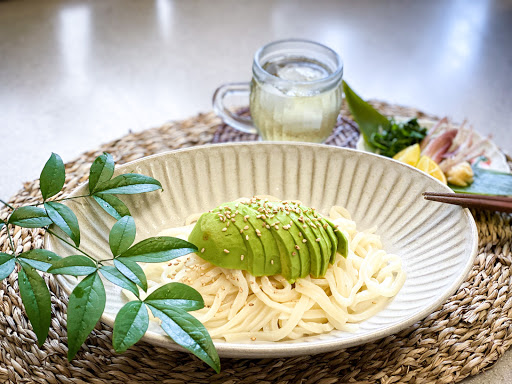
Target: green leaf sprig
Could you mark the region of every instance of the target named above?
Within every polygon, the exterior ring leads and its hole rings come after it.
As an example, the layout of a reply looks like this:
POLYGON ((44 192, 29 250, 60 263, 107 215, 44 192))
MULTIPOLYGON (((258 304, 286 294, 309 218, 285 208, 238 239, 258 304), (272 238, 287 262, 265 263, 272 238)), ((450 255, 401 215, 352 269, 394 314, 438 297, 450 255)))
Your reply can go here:
POLYGON ((204 304, 202 297, 195 289, 180 283, 167 284, 147 296, 145 300, 140 300, 139 287, 144 291, 148 290, 147 279, 138 262, 165 262, 198 250, 193 244, 181 239, 170 237, 152 237, 133 244, 136 236, 136 224, 128 208, 116 195, 136 194, 154 191, 162 188, 160 182, 148 176, 129 173, 114 177, 115 163, 113 157, 107 152, 96 158, 90 168, 88 194, 57 199, 53 198, 62 190, 65 182, 65 166, 59 155, 52 153, 40 174, 40 190, 44 201, 28 206, 15 207, 1 200, 11 211, 6 220, 0 220, 0 231, 5 228, 12 253, 0 253, 0 279, 5 279, 19 266, 18 278, 20 294, 27 315, 37 337, 38 345, 42 346, 48 335, 51 319, 51 296, 45 281, 40 272, 45 273, 75 276, 81 279, 71 293, 67 309, 68 359, 72 360, 96 325, 105 310, 106 293, 102 278, 133 293, 138 299, 124 305, 117 315, 114 323, 113 346, 117 352, 123 352, 140 340, 147 330, 149 322, 149 310, 162 321, 161 326, 174 341, 194 354, 213 368, 216 372, 220 372, 220 360, 206 328, 188 312, 203 308, 204 304), (80 229, 78 220, 74 212, 62 202, 81 198, 92 198, 110 215, 117 220, 109 232, 109 245, 112 258, 99 260, 80 248, 80 229), (35 249, 24 252, 17 252, 11 231, 13 225, 28 228, 42 228, 74 249, 79 253, 63 257, 45 249, 35 249), (62 230, 60 234, 53 230, 53 225, 62 230))

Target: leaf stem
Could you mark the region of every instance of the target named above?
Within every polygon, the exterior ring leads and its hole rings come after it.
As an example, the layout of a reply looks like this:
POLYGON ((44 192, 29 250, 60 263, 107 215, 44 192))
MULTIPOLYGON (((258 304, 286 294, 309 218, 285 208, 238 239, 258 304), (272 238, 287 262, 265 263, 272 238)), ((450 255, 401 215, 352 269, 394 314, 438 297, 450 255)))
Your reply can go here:
POLYGON ((8 237, 10 242, 10 246, 12 250, 14 256, 16 256, 16 249, 14 245, 13 239, 10 232, 9 227, 9 226, 6 222, 6 229, 8 237))
POLYGON ((92 194, 88 194, 86 195, 82 195, 70 197, 60 199, 52 200, 55 202, 70 200, 80 198, 86 197, 90 197, 91 195, 92 194))
POLYGON ((104 259, 98 260, 98 264, 103 265, 104 262, 112 261, 116 258, 112 258, 108 259, 104 259))
POLYGON ((95 259, 84 251, 77 247, 73 244, 69 242, 65 239, 50 229, 49 228, 45 228, 47 232, 56 237, 73 248, 80 252, 84 255, 89 258, 97 264, 98 264, 98 260, 95 259))
MULTIPOLYGON (((93 195, 89 194, 87 195, 83 195, 75 196, 59 199, 52 200, 49 202, 57 202, 70 200, 87 197, 91 197, 93 195)), ((39 203, 32 204, 32 206, 37 206, 42 205, 45 203, 43 202, 37 202, 39 203)))
POLYGON ((1 199, 0 198, 0 202, 6 206, 7 206, 13 210, 15 210, 15 208, 13 206, 1 199))

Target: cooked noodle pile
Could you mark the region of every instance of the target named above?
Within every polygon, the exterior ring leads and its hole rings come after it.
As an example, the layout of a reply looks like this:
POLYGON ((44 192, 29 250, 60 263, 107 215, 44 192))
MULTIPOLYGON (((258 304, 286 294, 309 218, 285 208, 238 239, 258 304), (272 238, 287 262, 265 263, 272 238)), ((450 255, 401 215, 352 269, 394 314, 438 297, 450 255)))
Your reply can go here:
MULTIPOLYGON (((369 318, 384 308, 391 298, 397 294, 405 280, 405 274, 402 270, 400 257, 384 252, 378 235, 368 232, 359 232, 347 211, 343 207, 335 206, 330 210, 330 218, 345 234, 350 243, 347 259, 338 254, 334 265, 330 265, 325 276, 321 278, 306 277, 290 284, 281 276, 271 276, 255 277, 244 271, 224 269, 213 265, 192 254, 162 264, 147 264, 142 267, 146 274, 150 293, 160 286, 175 281, 187 284, 199 291, 205 302, 205 308, 191 313, 206 326, 212 338, 223 339, 229 342, 254 340, 265 341, 274 341, 295 339, 305 336, 326 333, 334 329, 348 331, 357 331, 357 323, 369 318)), ((166 230, 159 235, 187 238, 194 225, 166 230)))

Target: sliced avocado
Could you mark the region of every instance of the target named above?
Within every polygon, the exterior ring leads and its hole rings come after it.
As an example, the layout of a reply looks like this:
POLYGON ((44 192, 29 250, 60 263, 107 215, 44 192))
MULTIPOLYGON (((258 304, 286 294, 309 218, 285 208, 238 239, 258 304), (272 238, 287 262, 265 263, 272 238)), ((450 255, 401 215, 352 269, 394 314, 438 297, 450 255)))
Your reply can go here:
MULTIPOLYGON (((300 268, 300 272, 299 277, 303 278, 310 274, 310 267, 311 263, 310 259, 309 248, 302 243, 303 235, 302 237, 302 232, 290 216, 291 214, 289 211, 287 215, 286 210, 276 209, 275 217, 281 222, 281 230, 287 231, 292 237, 294 241, 294 246, 295 250, 292 251, 292 259, 295 260, 296 256, 299 256, 300 268), (293 251, 297 254, 293 255, 293 251)), ((278 205, 283 206, 282 203, 278 205)))
POLYGON ((318 242, 320 246, 322 254, 321 263, 321 268, 320 273, 316 276, 324 276, 327 270, 332 253, 332 247, 331 242, 328 236, 320 223, 315 219, 312 209, 302 206, 303 215, 305 219, 306 225, 309 226, 320 240, 318 242))
POLYGON ((228 213, 229 215, 230 227, 234 226, 237 230, 239 236, 245 244, 249 254, 244 255, 244 261, 247 257, 247 266, 246 270, 254 276, 261 276, 263 271, 262 267, 265 263, 265 256, 262 244, 254 233, 254 228, 248 223, 244 222, 243 217, 245 216, 240 213, 240 204, 236 202, 232 202, 223 204, 223 213, 228 213))
POLYGON ((239 207, 240 213, 247 217, 248 224, 253 228, 250 236, 254 236, 260 240, 263 248, 264 256, 264 262, 262 265, 262 275, 270 276, 273 275, 281 274, 281 269, 280 252, 276 240, 272 234, 270 229, 266 228, 266 221, 257 217, 261 214, 249 206, 242 203, 239 207))
MULTIPOLYGON (((275 217, 268 217, 266 214, 264 219, 269 226, 272 234, 277 243, 279 249, 281 268, 281 274, 292 284, 301 274, 301 265, 299 253, 301 251, 294 248, 296 244, 291 234, 286 230, 282 230, 282 223, 275 217)), ((252 208, 258 210, 264 202, 259 202, 251 205, 252 208)))
POLYGON ((334 224, 328 219, 325 219, 330 226, 332 227, 335 234, 338 240, 337 250, 342 256, 346 258, 348 255, 348 240, 343 232, 334 224))
MULTIPOLYGON (((319 243, 315 241, 318 236, 313 232, 313 228, 307 225, 304 229, 304 220, 302 214, 297 214, 295 211, 290 213, 290 217, 294 222, 302 233, 302 239, 307 241, 302 245, 307 247, 309 251, 310 261, 310 273, 315 277, 319 277, 322 269, 322 252, 319 243)), ((300 206, 295 205, 295 209, 300 206)))
POLYGON ((213 264, 224 268, 246 270, 255 276, 282 274, 291 283, 310 274, 316 277, 324 276, 329 264, 334 262, 337 251, 346 257, 348 250, 348 242, 344 234, 329 220, 318 214, 314 210, 294 202, 272 202, 254 198, 249 201, 225 203, 213 210, 202 215, 191 232, 189 240, 199 248, 198 255, 213 264))
POLYGON ((335 262, 338 244, 338 240, 333 230, 333 229, 325 219, 324 217, 318 214, 317 213, 318 219, 317 223, 318 222, 321 224, 322 228, 328 236, 330 240, 331 244, 331 255, 329 261, 330 264, 333 264, 335 262))
POLYGON ((246 244, 240 240, 240 234, 238 229, 234 226, 229 226, 225 232, 221 230, 226 227, 224 222, 222 222, 217 214, 205 213, 200 217, 188 238, 190 242, 197 246, 199 256, 215 265, 225 268, 247 270, 248 266, 248 259, 241 260, 241 255, 248 255, 248 250, 246 244))

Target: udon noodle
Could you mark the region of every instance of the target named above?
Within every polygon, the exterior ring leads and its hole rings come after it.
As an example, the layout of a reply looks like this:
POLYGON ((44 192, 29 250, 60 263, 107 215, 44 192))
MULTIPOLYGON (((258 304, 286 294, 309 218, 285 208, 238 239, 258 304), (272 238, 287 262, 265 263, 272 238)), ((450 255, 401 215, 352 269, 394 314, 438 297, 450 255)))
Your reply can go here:
MULTIPOLYGON (((229 342, 242 341, 275 341, 296 339, 305 336, 326 333, 334 329, 352 332, 357 330, 358 323, 371 317, 384 308, 400 289, 406 279, 399 256, 384 252, 379 236, 370 231, 358 231, 348 212, 343 207, 333 206, 329 214, 330 218, 346 236, 349 242, 349 252, 346 258, 338 254, 334 264, 330 265, 325 276, 321 278, 305 277, 290 284, 282 275, 255 277, 245 271, 224 269, 213 265, 194 254, 187 255, 166 263, 142 265, 148 280, 148 293, 169 282, 181 282, 195 288, 204 298, 205 308, 191 313, 205 325, 212 338, 223 339, 229 342)), ((186 226, 166 230, 158 235, 187 238, 194 225, 190 222, 197 219, 197 215, 189 219, 186 226)))

